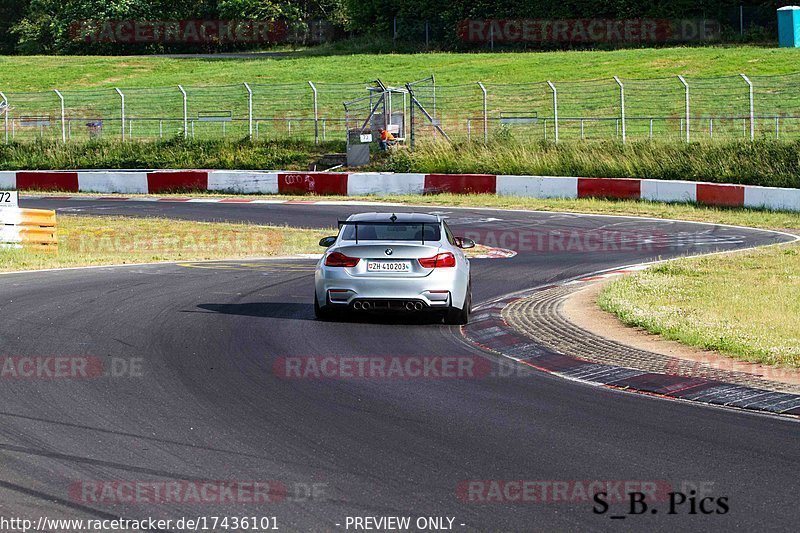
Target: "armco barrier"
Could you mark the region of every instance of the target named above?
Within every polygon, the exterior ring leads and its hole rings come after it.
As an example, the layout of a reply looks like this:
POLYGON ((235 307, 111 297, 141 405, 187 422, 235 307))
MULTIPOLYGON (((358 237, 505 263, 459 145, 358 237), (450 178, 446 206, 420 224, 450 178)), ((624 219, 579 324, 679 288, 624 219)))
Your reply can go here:
POLYGON ((0 246, 27 247, 53 251, 57 249, 56 220, 55 211, 48 210, 11 208, 0 210, 0 246))
POLYGON ((696 202, 704 205, 761 208, 792 211, 800 211, 800 189, 764 187, 745 185, 642 179, 563 177, 474 174, 371 173, 347 173, 211 170, 111 171, 0 171, 0 189, 41 190, 72 192, 139 194, 153 194, 169 192, 211 191, 236 193, 341 195, 345 196, 403 194, 478 193, 535 198, 581 198, 594 197, 671 202, 696 202))

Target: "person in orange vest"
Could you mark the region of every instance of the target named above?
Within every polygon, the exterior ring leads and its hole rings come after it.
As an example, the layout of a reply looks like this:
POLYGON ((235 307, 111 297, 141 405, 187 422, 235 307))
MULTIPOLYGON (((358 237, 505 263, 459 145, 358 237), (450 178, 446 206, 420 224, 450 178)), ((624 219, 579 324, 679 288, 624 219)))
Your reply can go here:
POLYGON ((385 129, 380 129, 380 138, 378 142, 381 151, 386 151, 390 145, 395 144, 396 140, 394 136, 389 132, 385 129))

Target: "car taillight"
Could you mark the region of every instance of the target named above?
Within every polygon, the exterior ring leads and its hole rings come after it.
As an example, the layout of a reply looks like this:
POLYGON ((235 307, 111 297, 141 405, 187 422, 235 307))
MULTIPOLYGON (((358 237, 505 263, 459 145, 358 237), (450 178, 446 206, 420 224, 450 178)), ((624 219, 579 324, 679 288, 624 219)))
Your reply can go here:
POLYGON ((441 253, 429 258, 422 258, 418 260, 420 264, 424 268, 437 268, 456 267, 456 260, 454 254, 447 252, 445 253, 441 253))
POLYGON ((361 258, 350 257, 343 254, 339 252, 333 252, 326 257, 325 264, 326 266, 337 267, 355 267, 359 262, 361 258))

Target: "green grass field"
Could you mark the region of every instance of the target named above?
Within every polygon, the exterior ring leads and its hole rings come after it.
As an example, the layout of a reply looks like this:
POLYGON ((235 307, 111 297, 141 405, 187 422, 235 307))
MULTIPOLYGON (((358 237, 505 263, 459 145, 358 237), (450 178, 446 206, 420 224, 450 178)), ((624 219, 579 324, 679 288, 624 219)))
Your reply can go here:
POLYGON ((70 90, 106 87, 146 87, 183 84, 188 85, 228 84, 245 82, 262 83, 284 83, 314 81, 334 83, 363 83, 379 78, 391 83, 405 82, 426 77, 433 73, 440 84, 455 84, 482 81, 490 83, 521 83, 554 80, 581 80, 619 76, 626 78, 652 78, 678 75, 697 76, 738 75, 741 71, 753 75, 784 74, 800 70, 800 50, 743 46, 734 47, 669 48, 529 53, 453 53, 317 56, 300 53, 295 57, 268 57, 261 59, 203 59, 136 56, 116 57, 80 56, 24 56, 0 57, 0 68, 5 73, 2 91, 36 91, 56 88, 70 90))
POLYGON ((598 301, 602 308, 615 314, 624 322, 688 345, 713 350, 742 360, 800 368, 800 337, 797 330, 800 317, 800 245, 779 246, 732 254, 674 261, 614 281, 603 290, 598 301))

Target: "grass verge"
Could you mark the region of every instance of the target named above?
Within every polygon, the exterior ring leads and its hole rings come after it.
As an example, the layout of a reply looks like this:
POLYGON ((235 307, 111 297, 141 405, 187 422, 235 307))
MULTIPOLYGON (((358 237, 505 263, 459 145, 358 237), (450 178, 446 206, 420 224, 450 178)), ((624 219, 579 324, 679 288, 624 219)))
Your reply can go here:
POLYGON ((681 142, 641 141, 626 143, 607 141, 580 142, 573 141, 556 144, 548 141, 524 142, 508 135, 508 137, 485 146, 479 143, 469 143, 452 146, 446 143, 424 144, 414 151, 402 150, 392 151, 390 156, 374 165, 376 170, 391 170, 399 172, 448 173, 483 173, 513 175, 539 175, 601 177, 617 177, 701 181, 784 187, 800 187, 800 141, 779 142, 774 140, 744 141, 721 141, 689 144, 681 142))
POLYGON ((601 308, 618 316, 623 322, 689 345, 717 351, 725 355, 752 362, 800 368, 800 336, 797 331, 800 320, 800 245, 793 244, 722 255, 678 260, 655 266, 645 271, 619 278, 606 286, 597 300, 601 308))
POLYGON ((269 141, 232 140, 183 140, 178 137, 168 140, 149 142, 96 141, 64 144, 53 141, 38 141, 30 143, 13 142, 8 144, 0 144, 0 170, 98 169, 177 168, 253 169, 273 169, 306 170, 324 154, 344 150, 344 142, 325 142, 315 146, 314 142, 297 140, 269 141))
POLYGON ((78 90, 94 88, 232 84, 247 81, 251 83, 304 83, 309 80, 329 83, 366 82, 379 78, 390 84, 402 83, 436 74, 438 83, 449 84, 482 82, 491 83, 527 83, 532 81, 607 78, 616 75, 625 78, 647 78, 682 75, 693 76, 737 75, 743 71, 751 75, 773 75, 797 71, 798 51, 793 49, 749 46, 712 46, 632 49, 607 51, 563 51, 532 53, 488 53, 356 54, 321 56, 305 53, 274 56, 176 58, 144 56, 0 56, 0 70, 14 73, 13 79, 4 91, 25 91, 78 90))
POLYGON ((155 218, 112 217, 94 217, 58 215, 58 233, 59 247, 57 253, 28 249, 0 249, 0 272, 113 264, 126 264, 171 261, 225 259, 263 257, 319 252, 318 240, 325 235, 324 231, 243 224, 180 221, 155 218))

